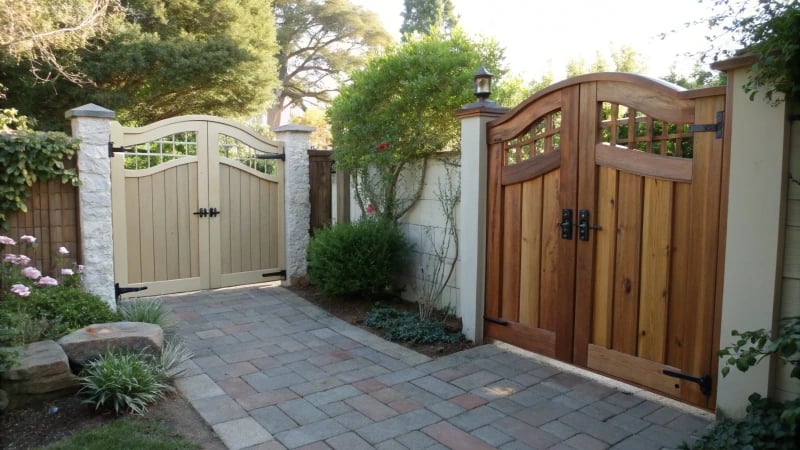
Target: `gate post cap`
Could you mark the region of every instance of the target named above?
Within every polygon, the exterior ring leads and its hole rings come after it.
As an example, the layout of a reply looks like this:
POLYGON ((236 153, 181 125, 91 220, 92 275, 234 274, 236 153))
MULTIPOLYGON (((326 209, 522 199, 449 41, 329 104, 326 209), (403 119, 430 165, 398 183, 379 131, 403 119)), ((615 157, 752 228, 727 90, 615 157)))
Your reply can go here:
POLYGON ((94 118, 101 118, 114 119, 117 114, 113 111, 92 103, 89 103, 69 110, 65 112, 65 118, 67 119, 83 117, 94 118))
POLYGON ((282 132, 305 132, 310 133, 316 130, 316 127, 304 125, 296 124, 287 124, 280 126, 273 129, 273 132, 277 133, 282 132))

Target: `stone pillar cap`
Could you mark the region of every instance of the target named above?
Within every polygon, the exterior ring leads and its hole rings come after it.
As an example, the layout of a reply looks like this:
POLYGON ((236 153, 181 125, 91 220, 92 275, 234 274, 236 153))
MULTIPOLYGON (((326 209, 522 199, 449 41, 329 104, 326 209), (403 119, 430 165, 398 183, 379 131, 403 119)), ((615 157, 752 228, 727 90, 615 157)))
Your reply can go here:
POLYGON ((277 133, 282 132, 301 132, 310 133, 316 130, 316 127, 304 125, 296 124, 286 124, 273 129, 273 132, 277 133))
POLYGON ((105 108, 95 104, 89 103, 69 110, 65 112, 65 118, 67 119, 83 117, 96 118, 103 118, 114 119, 116 115, 114 111, 105 108))

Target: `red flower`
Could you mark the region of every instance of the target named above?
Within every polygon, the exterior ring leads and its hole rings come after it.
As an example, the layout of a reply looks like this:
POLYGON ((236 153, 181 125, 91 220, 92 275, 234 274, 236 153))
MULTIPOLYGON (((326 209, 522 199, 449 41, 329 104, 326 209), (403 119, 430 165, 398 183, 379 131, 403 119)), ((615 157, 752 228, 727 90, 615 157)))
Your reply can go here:
POLYGON ((385 149, 389 148, 390 144, 388 141, 387 142, 383 142, 379 144, 375 147, 375 151, 378 152, 385 150, 385 149))
POLYGON ((366 212, 367 214, 371 214, 376 212, 376 210, 375 206, 371 203, 367 205, 366 212))

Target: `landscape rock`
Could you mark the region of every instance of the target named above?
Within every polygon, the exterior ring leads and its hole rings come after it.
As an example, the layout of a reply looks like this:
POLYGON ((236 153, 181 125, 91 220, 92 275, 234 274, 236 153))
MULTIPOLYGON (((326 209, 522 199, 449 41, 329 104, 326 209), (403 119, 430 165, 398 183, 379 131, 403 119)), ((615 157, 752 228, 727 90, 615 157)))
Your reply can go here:
POLYGON ((5 403, 12 407, 16 407, 56 393, 73 392, 79 388, 79 378, 71 373, 67 356, 59 345, 51 340, 27 344, 20 355, 19 364, 0 375, 0 384, 4 392, 5 400, 0 399, 0 403, 5 403))
POLYGON ((94 324, 83 328, 63 337, 58 342, 72 363, 83 365, 90 361, 111 350, 118 351, 132 351, 136 352, 144 350, 149 351, 155 354, 160 354, 163 348, 164 340, 163 330, 157 325, 139 322, 114 322, 116 323, 94 324))

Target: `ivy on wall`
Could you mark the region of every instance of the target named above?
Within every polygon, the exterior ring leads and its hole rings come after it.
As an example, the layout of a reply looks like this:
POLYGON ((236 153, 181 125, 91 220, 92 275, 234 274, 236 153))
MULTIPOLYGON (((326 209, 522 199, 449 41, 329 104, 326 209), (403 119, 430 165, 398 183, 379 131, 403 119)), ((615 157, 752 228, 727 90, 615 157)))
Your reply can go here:
POLYGON ((79 147, 79 140, 60 132, 45 132, 32 130, 33 123, 26 116, 19 116, 14 109, 0 110, 0 227, 7 229, 9 216, 18 211, 28 212, 25 201, 31 196, 31 188, 36 182, 57 179, 64 183, 70 183, 74 186, 78 186, 80 181, 75 170, 66 168, 64 162, 73 158, 79 147))

